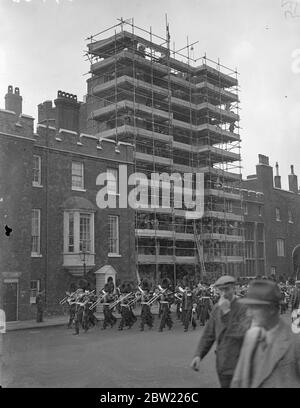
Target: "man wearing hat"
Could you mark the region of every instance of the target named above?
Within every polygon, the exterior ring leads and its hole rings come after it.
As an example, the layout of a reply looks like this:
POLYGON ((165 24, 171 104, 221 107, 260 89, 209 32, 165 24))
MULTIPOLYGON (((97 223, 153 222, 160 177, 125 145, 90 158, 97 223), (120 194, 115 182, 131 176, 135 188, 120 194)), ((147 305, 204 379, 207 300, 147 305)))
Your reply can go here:
POLYGON ((296 280, 295 285, 295 287, 292 292, 291 297, 291 309, 292 311, 300 308, 300 280, 296 280))
POLYGON ((248 308, 247 313, 252 319, 252 324, 245 336, 244 341, 231 385, 232 388, 300 388, 300 337, 293 334, 290 328, 280 317, 280 303, 281 295, 279 287, 275 282, 268 280, 256 280, 251 283, 246 296, 238 301, 241 304, 245 304, 248 308))
POLYGON ((221 296, 212 311, 199 343, 193 360, 191 366, 195 371, 199 371, 200 362, 210 350, 216 341, 216 366, 221 388, 229 388, 238 359, 244 336, 250 325, 250 320, 246 315, 246 306, 238 303, 235 294, 235 279, 231 276, 225 275, 218 279, 214 285, 219 291, 221 296))

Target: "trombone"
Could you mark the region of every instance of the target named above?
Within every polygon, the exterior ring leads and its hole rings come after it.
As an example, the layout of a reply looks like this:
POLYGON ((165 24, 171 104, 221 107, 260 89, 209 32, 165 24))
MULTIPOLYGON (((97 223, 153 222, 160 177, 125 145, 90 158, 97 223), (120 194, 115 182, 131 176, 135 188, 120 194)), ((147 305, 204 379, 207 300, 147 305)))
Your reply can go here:
POLYGON ((105 289, 103 289, 99 292, 103 294, 101 296, 99 293, 97 300, 92 303, 89 308, 89 310, 91 310, 95 308, 102 300, 106 294, 107 293, 103 290, 105 289))
POLYGON ((167 287, 166 289, 163 289, 159 284, 158 286, 159 292, 152 297, 147 303, 146 301, 146 305, 150 306, 154 302, 163 294, 167 291, 167 287))
POLYGON ((131 306, 141 298, 141 293, 137 291, 134 295, 134 298, 130 301, 129 302, 127 305, 129 307, 131 306))
MULTIPOLYGON (((74 296, 76 296, 80 289, 79 287, 75 292, 68 294, 66 294, 68 295, 64 297, 59 303, 62 305, 66 303, 68 299, 74 296)), ((68 293, 67 291, 66 293, 68 293)))
POLYGON ((117 299, 109 306, 109 310, 111 310, 119 303, 130 296, 131 294, 132 296, 133 292, 131 292, 129 293, 122 298, 121 297, 121 296, 117 299))

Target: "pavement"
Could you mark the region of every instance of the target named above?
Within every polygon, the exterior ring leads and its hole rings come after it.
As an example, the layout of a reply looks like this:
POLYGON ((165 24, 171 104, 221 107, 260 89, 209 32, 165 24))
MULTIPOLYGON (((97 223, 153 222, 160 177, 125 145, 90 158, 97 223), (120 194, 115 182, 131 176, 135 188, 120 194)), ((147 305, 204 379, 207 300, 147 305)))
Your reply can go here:
MULTIPOLYGON (((42 328, 60 326, 67 325, 69 317, 68 314, 63 314, 65 315, 44 317, 44 321, 39 323, 34 320, 17 321, 11 322, 6 322, 6 331, 25 330, 27 329, 42 328)), ((104 317, 103 313, 95 313, 96 318, 100 321, 104 321, 104 317)), ((134 314, 139 317, 141 313, 141 307, 137 306, 134 310, 134 314)), ((158 314, 158 306, 153 306, 151 310, 152 314, 158 314)), ((121 318, 120 314, 114 311, 114 315, 119 319, 121 318)))
POLYGON ((184 331, 180 321, 173 319, 174 325, 171 330, 158 331, 159 319, 155 315, 154 326, 151 331, 146 327, 144 332, 140 331, 139 320, 132 328, 121 331, 115 326, 102 331, 102 324, 92 328, 87 332, 80 330, 80 334, 75 337, 73 329, 68 330, 66 326, 38 328, 10 331, 3 337, 3 388, 97 388, 100 392, 104 388, 178 388, 206 388, 219 387, 215 369, 215 355, 213 349, 203 361, 199 372, 194 372, 190 367, 193 355, 203 331, 203 326, 199 326, 194 330, 184 331))

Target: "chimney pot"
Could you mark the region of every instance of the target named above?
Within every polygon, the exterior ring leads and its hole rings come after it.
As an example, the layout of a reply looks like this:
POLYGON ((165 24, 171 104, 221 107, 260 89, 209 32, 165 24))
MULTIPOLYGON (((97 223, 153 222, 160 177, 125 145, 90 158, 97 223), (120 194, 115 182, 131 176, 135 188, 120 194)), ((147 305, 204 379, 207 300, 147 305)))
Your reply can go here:
POLYGON ((15 88, 15 93, 13 93, 13 86, 9 84, 7 93, 5 96, 5 109, 8 110, 15 112, 18 118, 21 114, 22 112, 22 96, 20 95, 20 91, 18 87, 15 88))

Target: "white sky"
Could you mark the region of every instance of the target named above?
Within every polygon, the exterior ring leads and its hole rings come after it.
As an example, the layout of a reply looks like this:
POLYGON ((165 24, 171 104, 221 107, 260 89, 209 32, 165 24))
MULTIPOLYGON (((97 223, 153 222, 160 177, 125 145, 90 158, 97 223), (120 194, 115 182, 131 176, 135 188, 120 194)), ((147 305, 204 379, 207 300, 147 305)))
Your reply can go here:
POLYGON ((287 188, 287 175, 290 170, 290 164, 294 164, 296 173, 300 174, 300 0, 146 0, 0 0, 0 107, 4 108, 4 97, 8 85, 19 86, 23 99, 23 113, 37 117, 37 105, 44 100, 56 98, 58 89, 75 94, 82 100, 86 87, 84 74, 89 71, 89 64, 84 57, 86 46, 85 38, 118 23, 117 18, 134 18, 135 24, 148 30, 151 25, 153 33, 165 37, 165 12, 170 25, 171 44, 175 41, 176 50, 185 47, 188 35, 189 42, 200 41, 194 47, 195 58, 203 56, 206 51, 207 57, 216 60, 220 58, 220 63, 239 71, 241 109, 243 176, 254 173, 258 153, 269 155, 271 165, 279 162, 283 188, 287 188), (299 17, 284 13, 294 9, 299 17))

